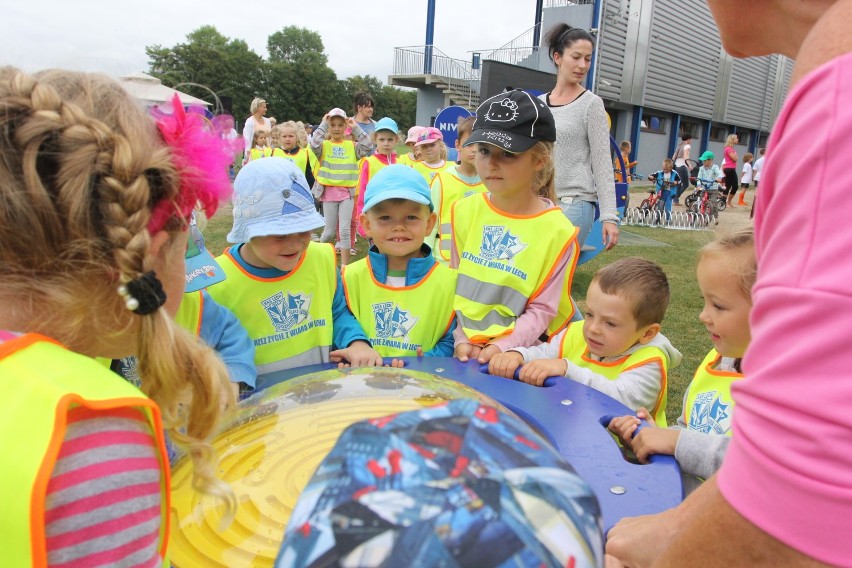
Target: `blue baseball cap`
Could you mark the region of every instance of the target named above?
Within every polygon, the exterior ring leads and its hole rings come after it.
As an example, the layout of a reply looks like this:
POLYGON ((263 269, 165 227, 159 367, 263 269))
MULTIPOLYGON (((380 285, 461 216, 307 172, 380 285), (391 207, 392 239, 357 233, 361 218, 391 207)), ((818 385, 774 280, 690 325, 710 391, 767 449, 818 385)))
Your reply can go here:
POLYGON ((234 182, 233 211, 234 220, 232 230, 227 236, 228 242, 237 244, 250 241, 253 237, 278 236, 307 232, 325 226, 324 218, 316 211, 313 196, 309 190, 304 174, 288 159, 260 159, 249 163, 240 170, 234 182))
POLYGON ((204 237, 198 228, 194 212, 190 221, 190 236, 185 257, 185 293, 195 292, 222 281, 227 277, 218 263, 205 247, 204 237))
POLYGON ((375 132, 382 130, 387 130, 393 132, 394 134, 398 134, 399 128, 395 120, 389 117, 384 117, 375 123, 375 132))
POLYGON ((429 206, 430 211, 434 210, 431 198, 431 190, 423 175, 409 166, 400 164, 395 164, 383 168, 368 182, 364 197, 364 213, 377 204, 389 199, 403 199, 429 206))

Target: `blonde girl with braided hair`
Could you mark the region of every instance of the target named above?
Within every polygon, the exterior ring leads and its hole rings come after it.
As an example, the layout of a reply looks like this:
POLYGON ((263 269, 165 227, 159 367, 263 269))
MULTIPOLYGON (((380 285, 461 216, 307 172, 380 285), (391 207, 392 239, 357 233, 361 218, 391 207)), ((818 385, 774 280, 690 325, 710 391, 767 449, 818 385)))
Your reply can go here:
POLYGON ((226 368, 210 349, 172 321, 183 293, 188 214, 198 204, 211 215, 229 190, 227 167, 233 151, 224 149, 216 135, 204 131, 200 115, 186 114, 177 103, 173 114, 151 120, 116 82, 102 76, 51 70, 31 76, 9 67, 0 69, 0 373, 4 388, 0 418, 0 443, 4 457, 4 472, 0 484, 5 513, 0 516, 0 536, 6 564, 17 566, 92 565, 160 566, 164 561, 168 537, 169 472, 164 445, 164 430, 194 463, 194 487, 223 500, 230 515, 236 504, 231 490, 215 477, 216 457, 208 442, 224 409, 232 403, 226 368), (95 357, 113 358, 138 356, 142 392, 95 361, 95 357))

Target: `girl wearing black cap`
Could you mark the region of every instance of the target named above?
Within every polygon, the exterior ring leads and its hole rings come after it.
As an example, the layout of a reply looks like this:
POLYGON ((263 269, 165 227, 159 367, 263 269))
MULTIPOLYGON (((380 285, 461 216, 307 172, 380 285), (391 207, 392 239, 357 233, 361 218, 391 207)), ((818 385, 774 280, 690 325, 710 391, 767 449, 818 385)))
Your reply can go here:
POLYGON ((534 345, 545 336, 554 334, 565 326, 573 313, 569 292, 577 252, 576 229, 554 204, 552 149, 556 134, 552 115, 544 102, 521 90, 515 90, 489 98, 478 107, 472 133, 464 145, 477 144, 476 170, 488 191, 457 201, 452 210, 452 233, 451 266, 458 269, 458 280, 454 305, 459 321, 454 335, 456 356, 463 361, 474 358, 485 364, 496 354, 513 347, 534 345))

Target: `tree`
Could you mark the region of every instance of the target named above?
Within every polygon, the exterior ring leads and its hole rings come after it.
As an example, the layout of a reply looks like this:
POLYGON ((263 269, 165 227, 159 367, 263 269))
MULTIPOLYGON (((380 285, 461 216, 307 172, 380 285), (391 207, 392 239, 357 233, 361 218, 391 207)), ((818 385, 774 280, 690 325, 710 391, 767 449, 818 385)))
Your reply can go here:
POLYGON ((149 74, 161 79, 164 84, 173 87, 180 85, 180 90, 212 103, 212 96, 206 89, 195 87, 191 83, 203 85, 218 95, 232 97, 232 112, 236 118, 248 116, 251 100, 263 89, 265 72, 263 59, 249 48, 245 41, 237 39, 232 40, 218 32, 214 26, 202 26, 187 35, 187 41, 169 48, 156 45, 145 47, 149 60, 149 74))
POLYGON ((300 56, 307 53, 321 54, 324 58, 323 65, 327 65, 327 57, 324 52, 324 45, 320 35, 316 32, 295 26, 288 26, 270 35, 267 42, 267 48, 269 55, 269 61, 273 63, 283 63, 294 64, 300 62, 300 56))
POLYGON ((316 32, 294 26, 288 26, 270 35, 267 44, 269 53, 267 90, 270 112, 275 116, 283 120, 300 120, 311 123, 317 123, 328 110, 338 105, 338 101, 343 98, 341 86, 334 71, 328 67, 328 60, 321 37, 316 32))

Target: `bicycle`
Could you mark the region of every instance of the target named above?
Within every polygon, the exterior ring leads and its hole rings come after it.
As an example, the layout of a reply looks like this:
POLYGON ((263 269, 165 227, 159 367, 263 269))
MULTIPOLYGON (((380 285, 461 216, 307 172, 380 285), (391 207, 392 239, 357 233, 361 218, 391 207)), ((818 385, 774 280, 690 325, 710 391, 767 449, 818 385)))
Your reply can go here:
POLYGON ((690 194, 684 199, 684 203, 687 210, 693 210, 697 213, 693 206, 703 198, 703 192, 715 189, 720 190, 717 200, 717 210, 721 211, 725 210, 727 205, 726 198, 721 193, 721 189, 724 185, 715 181, 699 180, 694 177, 690 177, 690 180, 695 186, 690 194))
MULTIPOLYGON (((670 181, 662 181, 662 186, 658 192, 656 186, 650 190, 647 198, 643 200, 638 208, 643 217, 655 216, 658 223, 662 221, 662 215, 665 208, 665 202, 662 198, 663 191, 671 191, 671 188, 678 186, 680 182, 674 182, 670 181)), ((647 179, 656 182, 656 174, 650 174, 647 179)))

